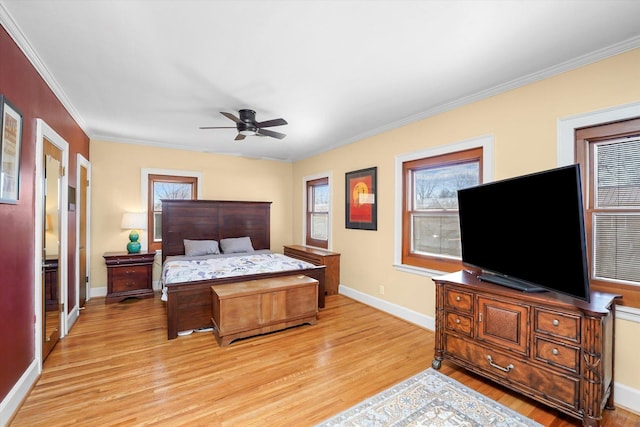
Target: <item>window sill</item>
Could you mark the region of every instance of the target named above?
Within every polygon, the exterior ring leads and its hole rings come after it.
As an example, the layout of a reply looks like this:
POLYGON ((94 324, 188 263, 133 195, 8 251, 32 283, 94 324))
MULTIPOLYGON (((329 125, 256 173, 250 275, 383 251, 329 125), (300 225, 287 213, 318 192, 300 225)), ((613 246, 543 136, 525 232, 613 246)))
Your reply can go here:
POLYGON ((404 264, 394 264, 393 266, 396 270, 407 273, 421 275, 419 276, 432 277, 444 275, 449 273, 440 271, 418 267, 410 265, 404 264))

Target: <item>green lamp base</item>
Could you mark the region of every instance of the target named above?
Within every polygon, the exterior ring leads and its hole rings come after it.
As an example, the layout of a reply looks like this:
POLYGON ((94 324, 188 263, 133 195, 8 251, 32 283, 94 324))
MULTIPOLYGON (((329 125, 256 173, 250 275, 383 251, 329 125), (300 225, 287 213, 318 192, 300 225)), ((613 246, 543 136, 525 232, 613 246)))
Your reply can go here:
POLYGON ((139 253, 141 248, 141 245, 139 241, 138 243, 139 236, 138 232, 136 230, 132 230, 129 235, 130 242, 127 245, 127 249, 128 253, 139 253))
POLYGON ((129 242, 127 245, 127 249, 128 253, 139 253, 141 249, 141 244, 138 242, 129 242))

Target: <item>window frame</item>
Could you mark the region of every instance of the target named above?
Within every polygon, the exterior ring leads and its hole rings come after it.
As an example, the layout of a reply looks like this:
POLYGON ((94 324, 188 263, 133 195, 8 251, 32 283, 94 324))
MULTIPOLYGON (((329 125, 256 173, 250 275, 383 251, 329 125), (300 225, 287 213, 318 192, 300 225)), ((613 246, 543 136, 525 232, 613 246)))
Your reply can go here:
POLYGON ((147 215, 147 235, 145 239, 141 239, 143 245, 142 250, 161 252, 162 246, 162 242, 152 242, 152 231, 153 199, 150 198, 151 194, 151 190, 150 176, 165 176, 175 178, 191 178, 196 180, 197 184, 195 191, 195 199, 202 199, 202 173, 197 171, 180 170, 143 168, 141 171, 141 179, 140 183, 141 193, 141 204, 147 215))
POLYGON ((404 194, 403 209, 402 263, 418 267, 449 272, 457 271, 463 268, 461 258, 423 254, 413 251, 414 242, 412 218, 421 211, 414 208, 415 193, 413 186, 413 176, 416 171, 427 169, 452 167, 456 165, 479 162, 479 183, 482 183, 482 147, 478 147, 470 149, 403 162, 404 194))
MULTIPOLYGON (((622 304, 640 309, 640 286, 612 281, 594 278, 594 249, 593 222, 592 217, 594 213, 606 211, 611 209, 602 209, 595 206, 594 192, 595 186, 595 175, 594 148, 596 144, 610 140, 617 140, 621 138, 640 135, 640 116, 636 117, 576 128, 574 134, 574 159, 576 163, 580 164, 582 173, 581 177, 583 193, 586 235, 589 264, 589 273, 590 285, 592 290, 622 295, 622 304)), ((636 209, 626 209, 623 211, 639 211, 636 209)))
POLYGON ((404 172, 404 164, 421 159, 432 158, 439 158, 444 159, 453 154, 477 149, 481 150, 479 182, 489 182, 493 180, 494 139, 492 135, 487 135, 455 143, 430 148, 402 155, 396 157, 395 172, 396 195, 394 204, 396 212, 395 219, 394 242, 394 266, 402 271, 430 276, 462 269, 462 260, 453 260, 430 256, 430 257, 405 256, 412 243, 406 239, 411 224, 407 222, 406 204, 407 200, 406 176, 404 172))
MULTIPOLYGON (((314 191, 316 186, 329 186, 329 180, 327 176, 315 179, 306 181, 306 191, 307 199, 305 205, 306 212, 305 221, 306 226, 305 241, 305 245, 310 246, 328 249, 329 235, 330 226, 329 218, 331 207, 329 202, 329 209, 326 213, 327 219, 327 240, 316 239, 311 236, 311 232, 312 216, 319 213, 323 214, 326 212, 317 212, 311 207, 316 205, 314 203, 315 198, 311 196, 311 192, 314 191)), ((330 195, 330 188, 329 190, 329 197, 330 195)))
POLYGON ((302 245, 315 247, 327 250, 331 250, 332 232, 333 200, 333 195, 332 172, 322 172, 312 175, 302 177, 302 216, 301 220, 302 224, 302 230, 301 243, 302 245), (308 189, 308 182, 324 180, 326 179, 329 193, 328 197, 329 201, 328 217, 327 219, 328 223, 327 238, 326 246, 316 246, 313 241, 308 242, 307 237, 310 233, 310 227, 308 211, 309 202, 308 189))

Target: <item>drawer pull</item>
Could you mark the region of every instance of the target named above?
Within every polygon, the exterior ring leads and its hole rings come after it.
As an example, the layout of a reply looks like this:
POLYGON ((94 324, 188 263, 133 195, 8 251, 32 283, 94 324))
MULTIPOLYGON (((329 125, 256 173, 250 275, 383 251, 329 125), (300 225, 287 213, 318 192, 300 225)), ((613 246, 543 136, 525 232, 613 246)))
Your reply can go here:
POLYGON ((560 320, 554 319, 552 322, 552 323, 554 326, 558 326, 560 322, 558 321, 560 320))
POLYGON ((512 364, 510 364, 505 367, 500 366, 500 365, 494 363, 491 356, 490 355, 486 355, 487 359, 490 365, 491 366, 504 372, 508 372, 513 369, 514 369, 514 365, 512 364))
POLYGON ((555 348, 552 350, 552 354, 556 356, 559 354, 559 350, 556 348, 555 348))
POLYGON ((458 318, 456 318, 455 322, 456 324, 460 324, 461 322, 462 321, 458 318))
POLYGON ((460 296, 456 296, 455 300, 458 302, 461 301, 461 297, 460 296))

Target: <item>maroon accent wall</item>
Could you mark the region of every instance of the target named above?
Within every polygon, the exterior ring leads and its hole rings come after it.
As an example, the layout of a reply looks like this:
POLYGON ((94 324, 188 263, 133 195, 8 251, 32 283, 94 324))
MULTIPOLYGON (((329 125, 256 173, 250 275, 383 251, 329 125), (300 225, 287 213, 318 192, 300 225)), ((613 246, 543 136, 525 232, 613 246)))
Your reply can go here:
MULTIPOLYGON (((69 166, 68 175, 69 185, 76 187, 76 157, 79 153, 89 160, 89 138, 74 120, 3 27, 0 25, 0 91, 23 115, 22 149, 20 160, 20 178, 19 199, 17 204, 0 204, 0 340, 2 347, 0 354, 0 402, 8 393, 35 358, 34 336, 35 330, 34 295, 35 206, 34 202, 35 192, 36 118, 41 118, 69 143, 69 166)), ((75 256, 76 250, 74 246, 76 221, 75 212, 69 212, 69 267, 69 300, 75 300, 75 256)))

